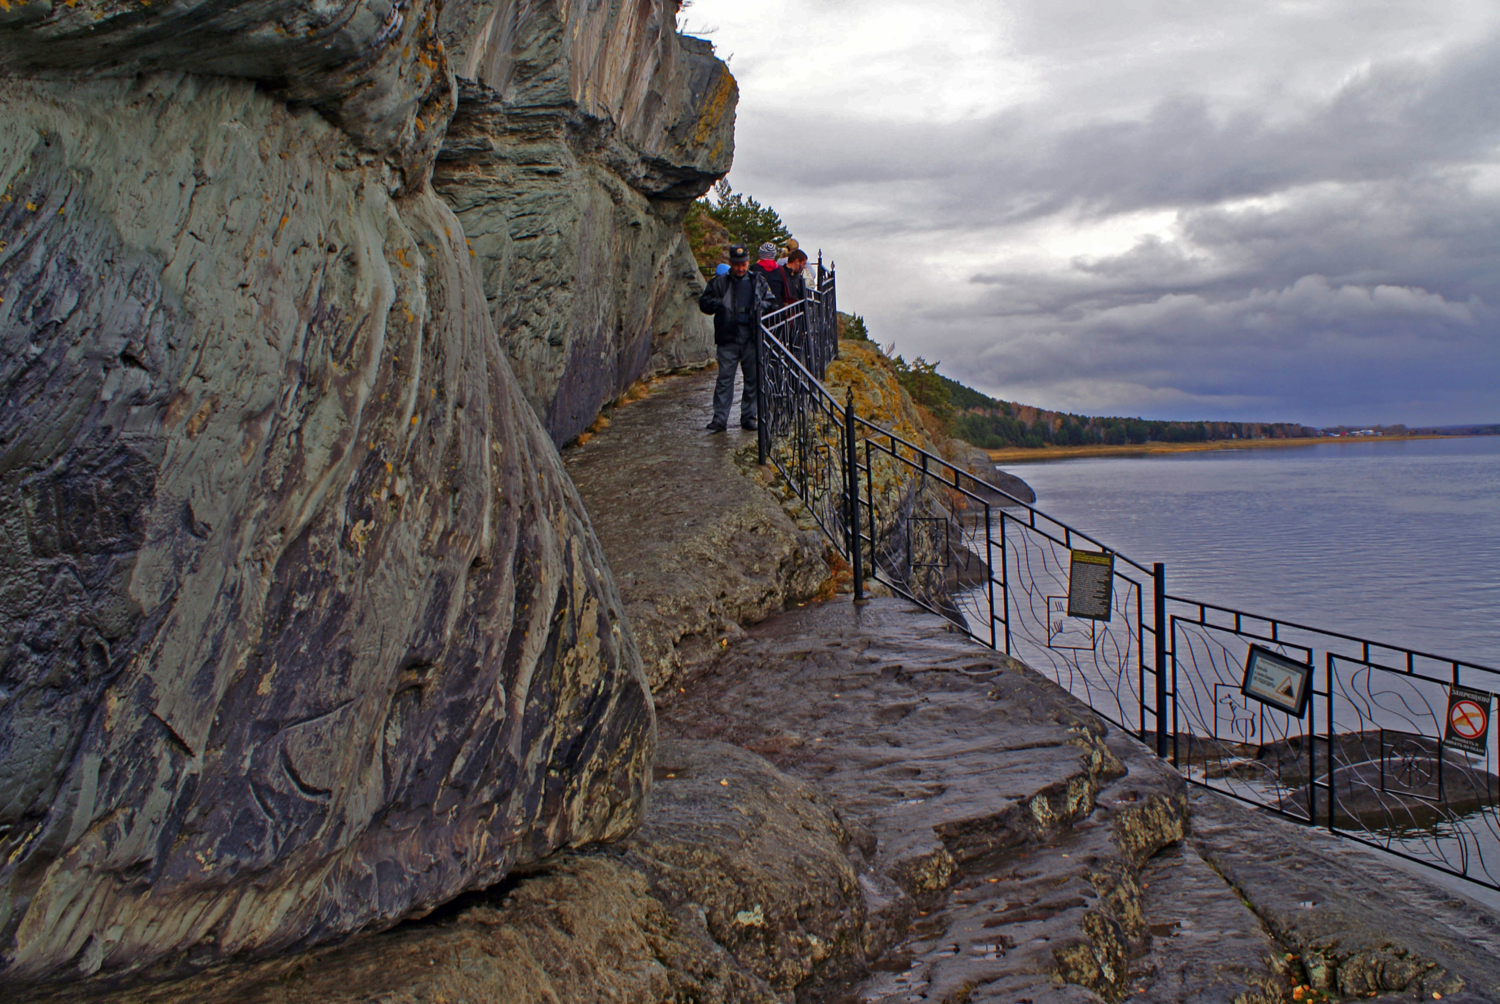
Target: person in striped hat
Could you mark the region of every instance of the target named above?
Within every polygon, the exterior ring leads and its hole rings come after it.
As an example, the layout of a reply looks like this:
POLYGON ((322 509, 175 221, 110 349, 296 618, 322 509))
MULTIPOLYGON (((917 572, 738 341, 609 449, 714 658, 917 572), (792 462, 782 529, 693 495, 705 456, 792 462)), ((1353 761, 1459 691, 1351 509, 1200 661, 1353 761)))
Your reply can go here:
POLYGON ((752 272, 767 273, 774 271, 777 267, 777 259, 779 252, 777 246, 771 242, 766 242, 759 246, 758 259, 751 269, 752 272))

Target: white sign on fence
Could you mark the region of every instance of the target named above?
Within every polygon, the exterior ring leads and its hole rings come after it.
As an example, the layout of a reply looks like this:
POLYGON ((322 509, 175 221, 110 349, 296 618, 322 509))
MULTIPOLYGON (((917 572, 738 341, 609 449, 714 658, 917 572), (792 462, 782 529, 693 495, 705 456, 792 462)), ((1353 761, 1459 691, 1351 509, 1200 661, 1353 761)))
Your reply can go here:
POLYGON ((1257 645, 1252 644, 1247 655, 1241 692, 1246 696, 1279 709, 1297 719, 1303 716, 1311 688, 1312 666, 1301 663, 1257 645))

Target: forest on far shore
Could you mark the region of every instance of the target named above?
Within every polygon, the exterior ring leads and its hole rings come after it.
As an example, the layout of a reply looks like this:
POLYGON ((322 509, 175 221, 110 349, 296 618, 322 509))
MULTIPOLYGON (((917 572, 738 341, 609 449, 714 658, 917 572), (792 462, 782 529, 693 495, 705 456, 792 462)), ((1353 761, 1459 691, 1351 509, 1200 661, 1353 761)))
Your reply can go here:
MULTIPOLYGON (((960 439, 984 449, 1039 448, 1053 446, 1124 445, 1152 442, 1185 443, 1240 439, 1283 439, 1319 437, 1325 431, 1295 423, 1252 423, 1213 421, 1166 421, 1124 417, 1078 415, 995 399, 937 372, 937 364, 918 357, 909 363, 891 347, 885 351, 901 383, 921 409, 932 433, 960 439)), ((840 314, 840 337, 870 341, 862 316, 840 314)), ((1388 436, 1406 434, 1406 428, 1398 426, 1377 430, 1388 436)))
POLYGON ((1061 413, 991 398, 939 374, 953 406, 952 435, 985 449, 1024 447, 1142 444, 1148 442, 1185 443, 1238 439, 1283 438, 1308 438, 1322 435, 1321 430, 1294 423, 1251 423, 1212 421, 1168 421, 1061 413))
MULTIPOLYGON (((1213 421, 1168 421, 1112 416, 1091 416, 1054 411, 993 398, 938 373, 937 365, 917 356, 910 364, 891 345, 883 353, 904 387, 917 403, 931 435, 959 439, 985 449, 1198 442, 1252 439, 1295 439, 1334 434, 1406 435, 1404 425, 1361 429, 1322 430, 1295 423, 1256 423, 1213 421)), ((694 201, 684 221, 684 234, 705 278, 713 275, 716 265, 727 260, 728 245, 738 241, 754 248, 767 241, 782 247, 793 235, 775 209, 731 188, 723 179, 714 188, 713 196, 694 201)), ((862 316, 839 314, 839 336, 872 342, 862 316)))

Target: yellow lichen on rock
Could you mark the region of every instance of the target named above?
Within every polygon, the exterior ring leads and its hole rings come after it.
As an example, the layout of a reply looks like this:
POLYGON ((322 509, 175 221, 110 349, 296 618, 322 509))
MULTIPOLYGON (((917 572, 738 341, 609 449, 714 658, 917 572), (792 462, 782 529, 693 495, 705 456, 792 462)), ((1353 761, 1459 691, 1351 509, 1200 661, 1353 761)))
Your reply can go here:
POLYGON ((838 346, 839 356, 827 366, 824 383, 841 404, 847 400, 848 392, 852 389, 856 415, 893 432, 909 442, 933 453, 939 452, 927 434, 915 403, 899 382, 893 364, 873 343, 843 339, 838 346))

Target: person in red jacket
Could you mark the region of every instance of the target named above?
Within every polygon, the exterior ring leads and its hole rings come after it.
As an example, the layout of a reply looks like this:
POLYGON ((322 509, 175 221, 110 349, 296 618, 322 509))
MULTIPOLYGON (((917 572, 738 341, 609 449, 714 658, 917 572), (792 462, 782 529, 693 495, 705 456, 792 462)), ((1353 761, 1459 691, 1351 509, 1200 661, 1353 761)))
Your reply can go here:
POLYGON ((799 250, 794 250, 789 253, 785 264, 765 273, 765 278, 778 307, 800 302, 807 297, 807 293, 803 273, 808 259, 806 253, 799 250))

